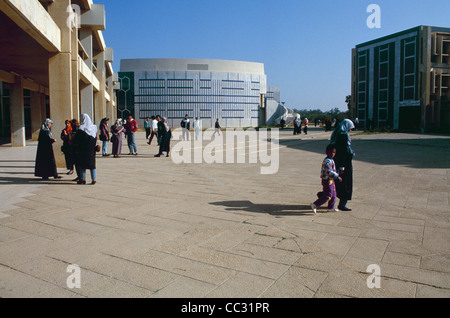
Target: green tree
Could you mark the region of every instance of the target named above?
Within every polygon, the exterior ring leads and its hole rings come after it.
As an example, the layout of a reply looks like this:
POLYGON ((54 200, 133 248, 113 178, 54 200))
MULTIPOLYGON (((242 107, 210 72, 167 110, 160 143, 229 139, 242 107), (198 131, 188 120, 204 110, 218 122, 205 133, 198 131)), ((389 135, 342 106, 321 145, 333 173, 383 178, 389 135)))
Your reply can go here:
POLYGON ((351 99, 351 95, 347 95, 345 101, 345 102, 347 105, 349 112, 351 109, 351 101, 352 103, 351 99))

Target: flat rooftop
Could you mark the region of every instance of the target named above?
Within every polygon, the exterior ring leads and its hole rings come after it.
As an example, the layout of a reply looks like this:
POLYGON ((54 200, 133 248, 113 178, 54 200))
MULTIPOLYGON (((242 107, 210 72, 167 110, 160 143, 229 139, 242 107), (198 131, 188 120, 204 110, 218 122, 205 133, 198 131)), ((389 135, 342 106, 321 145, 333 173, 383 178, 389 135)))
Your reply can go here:
POLYGON ((208 59, 183 59, 161 58, 157 58, 155 59, 122 59, 120 62, 120 72, 158 71, 196 71, 219 72, 229 72, 249 74, 259 74, 264 75, 264 64, 262 63, 241 61, 208 59))

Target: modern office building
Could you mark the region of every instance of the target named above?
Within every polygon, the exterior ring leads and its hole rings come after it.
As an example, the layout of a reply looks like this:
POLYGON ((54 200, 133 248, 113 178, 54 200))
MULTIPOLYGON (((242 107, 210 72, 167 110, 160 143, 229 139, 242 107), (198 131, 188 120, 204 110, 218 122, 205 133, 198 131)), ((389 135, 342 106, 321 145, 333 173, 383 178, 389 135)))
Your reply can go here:
POLYGON ((264 72, 264 64, 252 62, 204 59, 126 59, 121 60, 119 76, 121 87, 117 94, 118 98, 118 116, 127 117, 129 113, 142 124, 144 119, 153 115, 160 115, 167 118, 172 127, 178 127, 182 118, 187 114, 191 118, 200 117, 204 128, 212 127, 218 118, 221 127, 257 127, 263 119, 264 96, 266 92, 266 76, 264 72))
POLYGON ((281 103, 281 98, 280 87, 276 86, 267 86, 267 92, 265 96, 265 102, 264 109, 265 111, 261 113, 264 117, 262 121, 268 127, 277 125, 276 121, 279 116, 280 110, 284 110, 284 106, 281 103))
POLYGON ((402 130, 431 131, 444 129, 450 127, 450 95, 449 91, 450 79, 450 28, 445 28, 426 26, 420 26, 357 45, 352 51, 352 95, 351 102, 352 118, 358 117, 361 128, 375 128, 386 127, 402 130))
MULTIPOLYGON (((49 116, 54 122, 52 130, 58 141, 54 146, 57 150, 61 144, 59 133, 63 129, 65 120, 71 118, 79 119, 81 113, 88 113, 97 125, 104 116, 114 119, 117 111, 114 90, 118 88, 118 76, 113 71, 111 64, 113 60, 113 50, 106 46, 102 33, 105 28, 105 10, 103 5, 98 5, 89 0, 0 0, 0 108, 1 138, 11 140, 12 146, 26 146, 26 139, 36 140, 42 123, 49 116)), ((55 151, 59 167, 63 162, 62 153, 55 151)))
POLYGON ((280 87, 276 86, 267 86, 267 90, 265 98, 266 98, 266 101, 274 101, 278 103, 281 103, 281 94, 280 87))

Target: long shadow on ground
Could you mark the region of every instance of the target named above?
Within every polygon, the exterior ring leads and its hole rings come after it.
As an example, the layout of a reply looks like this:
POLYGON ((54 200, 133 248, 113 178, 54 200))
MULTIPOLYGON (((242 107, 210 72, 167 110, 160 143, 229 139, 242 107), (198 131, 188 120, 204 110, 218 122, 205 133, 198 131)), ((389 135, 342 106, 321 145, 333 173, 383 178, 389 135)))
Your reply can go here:
POLYGON ((255 204, 250 201, 246 200, 241 200, 239 201, 227 201, 211 202, 208 204, 219 206, 225 206, 227 211, 241 211, 257 213, 265 213, 276 216, 285 216, 300 215, 311 214, 313 213, 309 205, 296 205, 274 204, 255 204))

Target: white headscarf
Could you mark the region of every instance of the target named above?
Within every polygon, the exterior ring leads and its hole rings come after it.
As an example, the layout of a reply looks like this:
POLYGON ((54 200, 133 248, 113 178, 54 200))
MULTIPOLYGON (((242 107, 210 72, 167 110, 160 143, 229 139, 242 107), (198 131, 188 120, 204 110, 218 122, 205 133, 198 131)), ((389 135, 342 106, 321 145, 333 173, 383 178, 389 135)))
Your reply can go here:
MULTIPOLYGON (((335 144, 337 139, 337 136, 340 134, 347 134, 348 136, 348 133, 350 130, 355 128, 355 127, 352 121, 348 119, 344 119, 336 128, 332 134, 331 139, 331 143, 335 144)), ((350 138, 349 136, 349 140, 350 142, 350 138)))
POLYGON ((92 121, 88 115, 84 113, 81 117, 81 124, 79 128, 79 129, 84 131, 89 135, 95 138, 96 138, 97 134, 97 126, 92 123, 92 121))
POLYGON ((163 117, 163 121, 165 128, 167 132, 170 130, 170 127, 166 117, 163 117))
POLYGON ((50 128, 48 126, 51 124, 53 124, 53 121, 51 119, 47 118, 43 123, 41 127, 41 129, 47 132, 48 132, 50 138, 53 139, 53 138, 50 128))
POLYGON ((114 127, 117 131, 119 128, 119 127, 123 125, 122 119, 121 118, 117 118, 119 119, 116 119, 114 126, 114 127))

